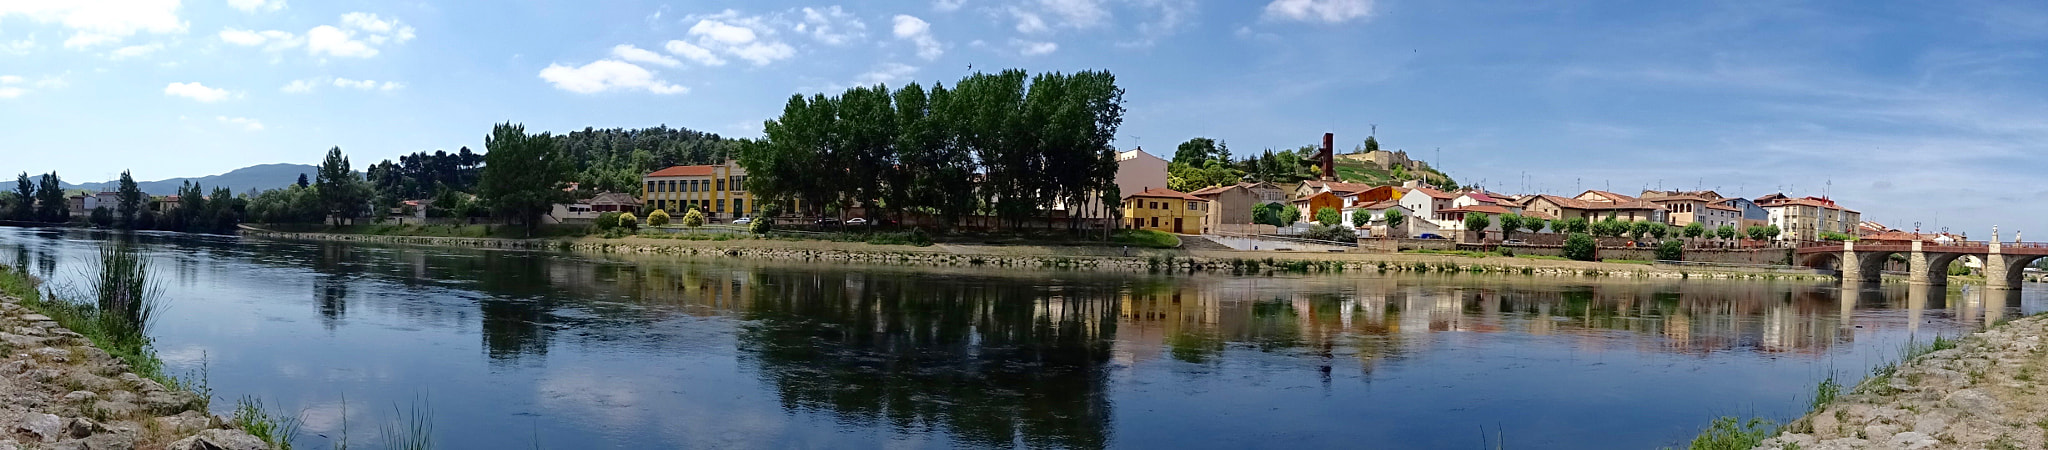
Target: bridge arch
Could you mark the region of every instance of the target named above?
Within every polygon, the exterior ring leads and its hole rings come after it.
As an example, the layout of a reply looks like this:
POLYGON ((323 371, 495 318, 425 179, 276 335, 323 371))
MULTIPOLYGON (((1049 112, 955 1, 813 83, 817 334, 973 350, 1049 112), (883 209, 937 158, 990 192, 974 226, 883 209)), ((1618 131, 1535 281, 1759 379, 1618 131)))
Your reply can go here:
POLYGON ((1818 252, 1805 255, 1800 261, 1799 266, 1816 269, 1840 271, 1842 268, 1842 259, 1839 253, 1829 252, 1818 252))
MULTIPOLYGON (((1925 254, 1925 279, 1927 284, 1939 286, 1946 286, 1948 279, 1948 269, 1954 261, 1968 254, 1955 252, 1934 253, 1930 252, 1925 254)), ((1980 255, 1979 260, 1985 260, 1980 255)))
MULTIPOLYGON (((2048 257, 2048 255, 2032 255, 2017 254, 2004 256, 2005 269, 2004 273, 2007 283, 2003 286, 2014 288, 2020 287, 2024 281, 2025 269, 2036 261, 2048 257)), ((1986 267, 1986 273, 1990 275, 1990 268, 1986 267)), ((1987 259, 1987 264, 1991 263, 1987 259)))

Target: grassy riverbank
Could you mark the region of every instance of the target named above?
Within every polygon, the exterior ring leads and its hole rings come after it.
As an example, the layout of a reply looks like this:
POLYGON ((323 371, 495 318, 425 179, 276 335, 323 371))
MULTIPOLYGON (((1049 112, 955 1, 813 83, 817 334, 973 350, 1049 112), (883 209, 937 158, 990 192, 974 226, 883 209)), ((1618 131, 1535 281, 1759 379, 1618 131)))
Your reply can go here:
POLYGON ((388 224, 316 225, 265 224, 250 227, 287 232, 380 236, 520 239, 643 238, 703 241, 762 240, 851 242, 921 246, 944 243, 995 245, 1058 246, 1099 246, 1153 248, 1178 248, 1182 239, 1170 233, 1148 230, 1118 230, 1106 241, 1096 236, 1077 237, 1065 232, 1023 233, 960 233, 933 235, 917 229, 880 229, 851 226, 828 232, 778 231, 763 235, 750 234, 745 226, 727 225, 641 227, 632 231, 617 229, 601 231, 587 225, 549 225, 541 227, 529 236, 523 227, 494 224, 464 225, 408 225, 388 224))
MULTIPOLYGON (((17 298, 21 305, 50 318, 59 325, 83 336, 95 346, 127 365, 134 373, 172 388, 188 390, 201 394, 202 402, 199 407, 204 409, 208 391, 202 376, 180 377, 166 372, 149 339, 139 327, 145 324, 129 325, 126 321, 102 310, 95 304, 64 298, 54 292, 44 290, 40 280, 19 268, 0 264, 0 294, 17 298)), ((153 311, 155 305, 145 305, 153 311)))

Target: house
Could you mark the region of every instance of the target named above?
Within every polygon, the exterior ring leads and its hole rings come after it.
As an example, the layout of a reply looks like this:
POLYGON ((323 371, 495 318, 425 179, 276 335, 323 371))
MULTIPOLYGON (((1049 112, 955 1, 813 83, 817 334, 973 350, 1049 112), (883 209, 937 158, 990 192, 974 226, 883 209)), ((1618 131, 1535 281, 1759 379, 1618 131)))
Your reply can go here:
POLYGON ((1751 200, 1739 197, 1728 197, 1716 202, 1734 208, 1739 211, 1740 221, 1738 227, 1744 229, 1753 226, 1765 226, 1770 224, 1768 211, 1764 209, 1751 200))
POLYGON ((1707 201, 1717 201, 1725 197, 1712 190, 1683 191, 1677 190, 1664 191, 1656 190, 1643 190, 1639 197, 1644 200, 1656 201, 1656 200, 1669 197, 1695 197, 1704 199, 1707 201))
MULTIPOLYGON (((600 213, 605 212, 634 212, 639 211, 642 203, 628 194, 620 193, 601 193, 584 202, 591 211, 600 213)), ((676 211, 671 214, 679 217, 683 212, 676 211)))
POLYGON ((1376 187, 1367 184, 1314 180, 1307 180, 1296 187, 1293 197, 1297 199, 1312 196, 1319 193, 1330 192, 1346 197, 1371 190, 1376 187))
POLYGON ((1182 192, 1161 188, 1154 188, 1126 196, 1123 200, 1123 216, 1127 222, 1126 228, 1144 229, 1182 234, 1198 231, 1209 208, 1207 200, 1182 192))
POLYGON ((1451 204, 1453 208, 1482 205, 1491 205, 1498 206, 1499 200, 1494 197, 1488 195, 1482 191, 1471 191, 1458 194, 1451 204))
MULTIPOLYGON (((1718 198, 1711 198, 1707 196, 1689 193, 1680 193, 1649 198, 1645 200, 1666 209, 1666 222, 1673 225, 1684 226, 1697 222, 1709 229, 1717 229, 1722 226, 1731 226, 1739 229, 1745 227, 1742 223, 1742 209, 1717 202, 1718 198)), ((1706 191, 1706 194, 1719 197, 1711 191, 1706 191)), ((1658 191, 1646 191, 1646 193, 1654 193, 1658 191)))
POLYGON ((1859 212, 1843 207, 1830 199, 1822 197, 1793 198, 1780 193, 1758 198, 1755 203, 1769 213, 1769 222, 1781 230, 1780 240, 1798 242, 1819 240, 1823 233, 1857 234, 1862 220, 1859 212))
MULTIPOLYGON (((634 209, 643 204, 677 214, 691 206, 703 211, 708 219, 729 218, 757 215, 763 206, 745 188, 747 177, 744 169, 733 160, 723 164, 711 165, 676 166, 663 169, 644 175, 640 200, 632 202, 634 209)), ((609 204, 591 203, 592 209, 600 211, 607 206, 620 207, 624 202, 613 202, 609 204)), ((789 205, 792 211, 797 204, 792 200, 789 205)))
MULTIPOLYGON (((1344 223, 1348 226, 1353 223, 1353 216, 1360 214, 1368 215, 1368 226, 1364 229, 1357 229, 1359 237, 1376 237, 1398 236, 1403 237, 1415 235, 1408 232, 1418 223, 1429 223, 1423 220, 1404 220, 1401 226, 1390 229, 1386 219, 1386 212, 1391 211, 1397 211, 1402 217, 1413 218, 1414 213, 1395 200, 1386 200, 1367 204, 1355 203, 1342 211, 1344 223)), ((1427 232, 1436 232, 1433 228, 1427 232)))
POLYGON ((1253 224, 1253 211, 1257 206, 1269 203, 1286 203, 1286 192, 1269 182, 1252 183, 1242 182, 1231 186, 1217 186, 1206 188, 1190 193, 1209 202, 1209 211, 1205 216, 1202 226, 1205 233, 1223 230, 1230 226, 1253 224))
POLYGON ((1168 161, 1144 151, 1140 147, 1129 151, 1117 152, 1116 157, 1118 167, 1114 181, 1121 193, 1133 193, 1142 192, 1148 189, 1168 186, 1168 161))
POLYGON ((1663 221, 1665 210, 1656 204, 1639 199, 1605 191, 1589 190, 1575 197, 1569 198, 1551 195, 1538 195, 1524 203, 1524 214, 1533 216, 1532 212, 1557 220, 1584 219, 1590 221, 1602 220, 1611 215, 1621 221, 1663 221))
MULTIPOLYGON (((1435 211, 1432 220, 1443 230, 1476 231, 1482 232, 1489 231, 1497 232, 1501 230, 1498 216, 1512 212, 1495 204, 1475 204, 1477 205, 1459 206, 1435 211), (1465 219, 1472 214, 1484 214, 1494 217, 1489 226, 1483 229, 1475 230, 1468 229, 1465 219)), ((1472 236, 1476 239, 1483 239, 1483 236, 1472 236)))
POLYGON ((1866 236, 1899 231, 1890 228, 1880 223, 1865 220, 1859 223, 1857 236, 1866 236))
POLYGON ((1346 206, 1345 197, 1333 191, 1326 191, 1307 196, 1294 199, 1291 204, 1300 212, 1300 221, 1307 222, 1314 220, 1314 214, 1324 208, 1328 208, 1341 211, 1346 206))
POLYGON ((1355 204, 1372 204, 1385 201, 1397 201, 1410 190, 1400 186, 1378 186, 1364 191, 1358 192, 1349 196, 1349 200, 1355 204))
POLYGON ((1413 186, 1399 201, 1400 205, 1406 208, 1415 215, 1411 217, 1416 220, 1431 222, 1436 228, 1450 228, 1434 220, 1435 212, 1440 210, 1449 209, 1457 196, 1427 187, 1413 186))

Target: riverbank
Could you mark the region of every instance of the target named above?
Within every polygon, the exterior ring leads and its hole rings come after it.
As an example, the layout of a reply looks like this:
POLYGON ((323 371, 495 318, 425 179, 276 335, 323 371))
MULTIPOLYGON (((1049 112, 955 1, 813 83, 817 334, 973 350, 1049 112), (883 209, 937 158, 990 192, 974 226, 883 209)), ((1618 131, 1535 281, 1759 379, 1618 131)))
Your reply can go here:
POLYGON ((1762 442, 1763 449, 1842 449, 1859 448, 1940 449, 2002 449, 2043 448, 2048 442, 2048 385, 2048 347, 2041 339, 2048 331, 2048 316, 2031 316, 1996 325, 1957 341, 1943 340, 1908 347, 1903 362, 1880 367, 1873 375, 1837 397, 1824 383, 1815 409, 1782 429, 1780 435, 1762 442))
MULTIPOLYGON (((229 421, 206 412, 206 396, 138 374, 130 364, 95 346, 88 337, 60 325, 57 320, 31 307, 37 302, 24 300, 11 293, 0 293, 0 354, 8 355, 0 363, 0 424, 7 432, 0 435, 0 450, 35 448, 60 449, 70 448, 211 449, 269 449, 263 441, 229 425, 229 421)), ((32 278, 1 265, 0 276, 9 279, 8 285, 18 287, 32 278)))
POLYGON ((1589 262, 1545 258, 1397 253, 1318 253, 1271 251, 1235 251, 1224 248, 1190 245, 1177 249, 1155 249, 1079 246, 937 244, 924 246, 741 237, 699 240, 639 237, 604 238, 600 237, 523 239, 284 232, 244 226, 243 236, 276 239, 379 243, 473 248, 741 258, 892 265, 1070 269, 1139 272, 1211 272, 1241 274, 1280 272, 1451 272, 1608 277, 1825 280, 1833 277, 1813 271, 1738 267, 1708 267, 1629 263, 1589 262))

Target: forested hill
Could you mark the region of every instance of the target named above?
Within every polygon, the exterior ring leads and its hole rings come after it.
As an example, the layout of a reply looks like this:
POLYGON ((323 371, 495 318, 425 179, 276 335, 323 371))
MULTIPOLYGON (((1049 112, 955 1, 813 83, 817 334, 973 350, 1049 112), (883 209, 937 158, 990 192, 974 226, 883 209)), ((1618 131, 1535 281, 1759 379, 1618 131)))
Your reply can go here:
POLYGON ((658 126, 644 129, 627 129, 619 128, 601 129, 587 128, 564 135, 563 147, 577 165, 575 179, 583 184, 583 188, 603 191, 637 193, 641 178, 646 173, 671 166, 721 163, 733 155, 735 141, 713 134, 688 129, 658 126))
MULTIPOLYGON (((280 163, 257 165, 236 169, 223 174, 189 178, 176 178, 154 181, 144 181, 136 183, 139 189, 151 195, 169 195, 176 194, 181 184, 187 181, 195 182, 209 189, 216 187, 228 187, 237 193, 281 188, 296 182, 302 173, 310 177, 318 170, 314 165, 280 163)), ((62 187, 67 190, 85 190, 95 192, 116 189, 118 184, 118 180, 95 183, 66 184, 62 187)))

